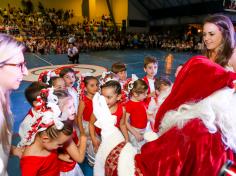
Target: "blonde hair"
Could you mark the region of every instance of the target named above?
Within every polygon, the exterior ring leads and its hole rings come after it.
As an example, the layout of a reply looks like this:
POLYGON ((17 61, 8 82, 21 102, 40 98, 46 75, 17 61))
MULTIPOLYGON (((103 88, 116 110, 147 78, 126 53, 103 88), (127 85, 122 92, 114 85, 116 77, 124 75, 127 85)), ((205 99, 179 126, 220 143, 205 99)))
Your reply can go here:
MULTIPOLYGON (((9 99, 10 94, 10 90, 6 90, 1 87, 0 88, 0 140, 2 144, 3 149, 6 153, 9 152, 10 147, 10 143, 12 131, 12 126, 13 122, 12 113, 10 109, 10 97, 9 99)), ((20 42, 18 42, 12 37, 5 34, 0 34, 0 67, 3 67, 5 63, 6 62, 14 56, 17 52, 22 51, 23 53, 24 47, 20 42)))
POLYGON ((19 42, 12 37, 8 35, 4 34, 0 34, 0 66, 4 66, 5 61, 6 62, 14 56, 20 51, 23 52, 25 48, 23 44, 20 42, 19 42))
POLYGON ((5 152, 9 151, 10 147, 10 141, 9 136, 12 132, 12 127, 13 121, 12 114, 10 108, 10 101, 9 94, 10 96, 10 91, 8 91, 4 92, 0 87, 0 140, 3 146, 3 149, 5 152))

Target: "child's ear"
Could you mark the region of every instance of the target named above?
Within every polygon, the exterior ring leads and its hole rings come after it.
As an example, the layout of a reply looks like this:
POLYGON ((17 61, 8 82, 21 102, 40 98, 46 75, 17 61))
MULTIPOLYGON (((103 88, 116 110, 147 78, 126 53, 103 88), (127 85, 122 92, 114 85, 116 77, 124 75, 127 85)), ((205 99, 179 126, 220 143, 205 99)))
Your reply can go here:
POLYGON ((146 72, 146 68, 144 66, 144 72, 146 72))
POLYGON ((36 107, 38 102, 37 101, 33 101, 32 105, 33 103, 33 107, 36 107))
POLYGON ((50 140, 47 134, 45 133, 44 132, 41 136, 42 142, 44 143, 49 141, 50 140))
POLYGON ((138 97, 138 94, 134 92, 133 91, 133 96, 136 97, 138 97))
POLYGON ((120 93, 117 97, 117 100, 120 101, 122 96, 120 93))

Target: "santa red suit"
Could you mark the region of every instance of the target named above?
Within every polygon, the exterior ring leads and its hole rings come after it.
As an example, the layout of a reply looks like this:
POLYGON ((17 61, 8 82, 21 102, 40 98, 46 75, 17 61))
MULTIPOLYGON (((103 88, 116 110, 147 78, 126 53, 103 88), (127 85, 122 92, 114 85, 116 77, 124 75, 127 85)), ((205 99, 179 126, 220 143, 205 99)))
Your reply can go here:
POLYGON ((155 176, 168 175, 175 176, 179 175, 183 176, 214 175, 218 175, 221 168, 228 159, 235 160, 236 144, 236 120, 233 119, 236 112, 232 107, 236 105, 236 97, 233 87, 233 80, 236 80, 236 74, 232 72, 227 72, 225 69, 202 56, 196 56, 189 60, 183 67, 178 76, 170 94, 161 106, 157 114, 155 126, 159 130, 160 137, 156 140, 148 143, 143 146, 140 153, 135 158, 138 166, 144 175, 148 176, 152 175, 155 176))
MULTIPOLYGON (((183 67, 178 76, 170 94, 160 107, 160 111, 157 114, 156 129, 158 129, 159 138, 151 142, 146 143, 141 149, 141 153, 136 154, 132 147, 128 143, 119 150, 120 155, 115 163, 118 171, 108 175, 133 175, 156 176, 175 176, 179 175, 183 176, 218 175, 221 168, 228 159, 235 161, 236 143, 236 120, 235 116, 236 112, 236 94, 234 88, 233 81, 236 80, 236 74, 228 71, 203 56, 197 56, 190 59, 183 67)), ((98 125, 103 126, 102 131, 102 143, 99 148, 96 160, 94 174, 102 175, 98 173, 107 173, 106 167, 108 166, 102 157, 108 158, 117 147, 121 144, 122 140, 114 129, 110 126, 103 124, 105 113, 100 114, 99 108, 94 108, 95 114, 99 121, 98 125), (113 138, 112 144, 108 139, 113 138)), ((94 107, 99 106, 99 103, 94 103, 94 107)))

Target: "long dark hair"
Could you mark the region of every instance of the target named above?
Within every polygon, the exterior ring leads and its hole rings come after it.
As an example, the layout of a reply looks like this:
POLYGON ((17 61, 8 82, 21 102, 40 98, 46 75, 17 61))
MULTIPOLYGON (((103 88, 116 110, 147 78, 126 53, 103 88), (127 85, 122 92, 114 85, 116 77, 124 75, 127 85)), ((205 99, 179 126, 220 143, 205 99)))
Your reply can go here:
MULTIPOLYGON (((209 16, 204 20, 204 24, 208 23, 212 23, 216 25, 218 27, 222 34, 223 39, 222 43, 222 47, 218 52, 216 56, 215 62, 224 67, 227 65, 229 60, 233 53, 234 47, 235 47, 234 28, 232 23, 229 17, 223 15, 217 14, 209 16)), ((212 52, 206 48, 206 46, 204 42, 203 41, 204 45, 202 52, 202 53, 209 58, 211 57, 212 52)))

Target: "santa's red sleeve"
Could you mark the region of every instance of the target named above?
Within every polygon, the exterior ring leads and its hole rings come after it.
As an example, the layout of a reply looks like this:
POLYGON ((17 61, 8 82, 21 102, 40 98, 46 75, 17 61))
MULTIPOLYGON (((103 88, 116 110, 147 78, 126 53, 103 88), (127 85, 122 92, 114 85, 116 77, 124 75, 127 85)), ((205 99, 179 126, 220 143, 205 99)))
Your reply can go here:
POLYGON ((236 73, 231 72, 227 71, 222 67, 218 64, 214 63, 204 56, 195 56, 184 64, 175 81, 170 94, 163 103, 160 107, 156 115, 155 124, 154 128, 158 131, 159 126, 163 117, 167 111, 176 109, 181 105, 185 103, 192 102, 197 102, 208 96, 217 90, 227 86, 233 88, 233 80, 236 80, 236 73))
POLYGON ((190 121, 181 129, 175 127, 165 133, 156 140, 148 143, 143 146, 141 150, 141 154, 136 155, 136 162, 138 166, 141 170, 144 176, 191 176, 202 176, 206 175, 217 176, 221 168, 227 159, 234 160, 233 152, 229 149, 226 149, 221 139, 221 135, 219 132, 211 134, 202 122, 202 121, 196 118, 190 121))

